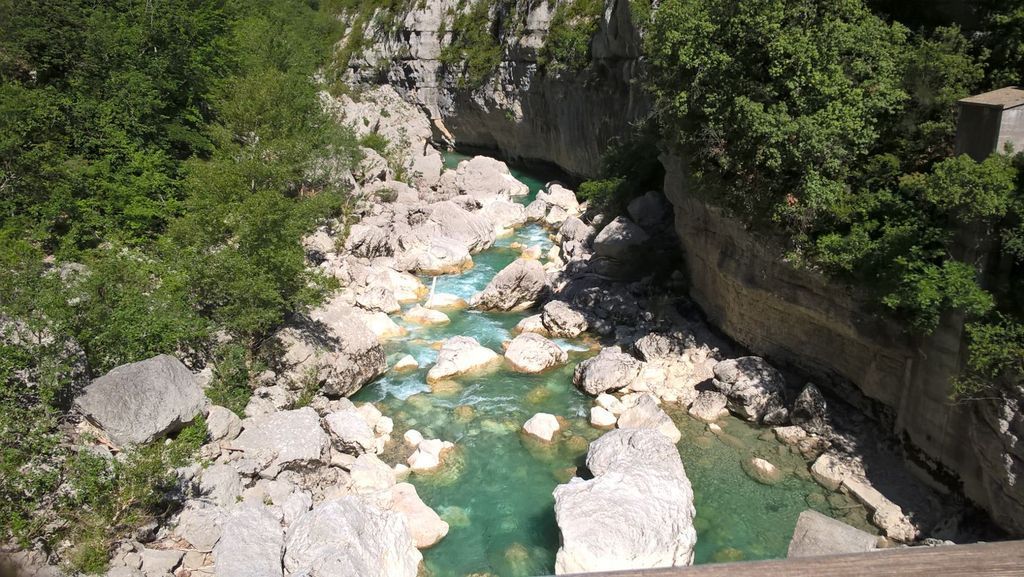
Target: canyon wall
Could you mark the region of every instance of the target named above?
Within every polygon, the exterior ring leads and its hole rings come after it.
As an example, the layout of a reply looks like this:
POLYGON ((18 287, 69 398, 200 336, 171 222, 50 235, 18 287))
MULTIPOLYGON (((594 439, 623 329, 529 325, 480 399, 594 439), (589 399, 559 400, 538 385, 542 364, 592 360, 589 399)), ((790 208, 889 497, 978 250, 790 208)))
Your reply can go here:
MULTIPOLYGON (((685 253, 692 298, 722 331, 753 352, 808 376, 871 415, 905 442, 910 463, 923 476, 961 484, 965 494, 988 511, 999 525, 1014 533, 1024 535, 1024 390, 1007 392, 990 399, 960 403, 950 402, 951 379, 958 374, 965 356, 962 319, 948 314, 931 338, 910 338, 901 326, 877 316, 858 291, 786 264, 781 243, 753 234, 704 200, 688 181, 683 161, 666 155, 662 160, 666 171, 665 192, 674 207, 676 231, 685 253)), ((592 176, 599 172, 601 154, 611 140, 626 133, 632 123, 650 114, 651 104, 639 86, 640 36, 632 22, 627 0, 607 0, 592 47, 593 64, 583 72, 548 75, 537 60, 551 21, 552 9, 547 2, 513 2, 508 13, 490 12, 503 48, 503 57, 492 77, 476 90, 461 85, 457 69, 441 62, 442 47, 451 41, 450 25, 459 5, 449 0, 428 0, 404 16, 397 31, 381 36, 349 65, 352 78, 365 82, 389 82, 431 114, 437 140, 452 140, 457 146, 493 149, 511 160, 543 160, 575 175, 592 176)))
POLYGON ((947 313, 938 329, 928 338, 912 338, 898 324, 872 313, 870 302, 854 288, 829 280, 814 272, 794 268, 785 262, 783 242, 747 231, 743 224, 702 200, 700 192, 691 184, 683 160, 666 154, 661 160, 667 171, 663 190, 674 207, 676 230, 684 250, 691 297, 705 312, 709 321, 748 349, 808 376, 871 415, 905 441, 910 462, 921 475, 947 480, 958 476, 965 494, 988 511, 997 523, 1013 533, 1024 534, 1024 391, 1009 392, 996 398, 958 403, 950 401, 953 379, 959 374, 965 354, 962 317, 947 313))
POLYGON ((449 137, 460 147, 496 150, 507 159, 523 161, 541 160, 558 165, 562 170, 581 177, 598 173, 602 153, 610 140, 627 132, 631 123, 647 114, 651 107, 637 80, 640 37, 632 23, 627 0, 608 0, 592 44, 593 65, 581 72, 546 73, 537 61, 552 18, 553 5, 546 2, 514 2, 507 13, 490 12, 504 54, 493 75, 481 87, 466 87, 459 66, 448 66, 441 61, 442 48, 452 41, 452 23, 460 4, 449 0, 428 0, 406 14, 397 32, 383 35, 369 27, 363 35, 376 40, 349 63, 350 75, 361 82, 388 82, 426 109, 437 126, 439 141, 449 137))

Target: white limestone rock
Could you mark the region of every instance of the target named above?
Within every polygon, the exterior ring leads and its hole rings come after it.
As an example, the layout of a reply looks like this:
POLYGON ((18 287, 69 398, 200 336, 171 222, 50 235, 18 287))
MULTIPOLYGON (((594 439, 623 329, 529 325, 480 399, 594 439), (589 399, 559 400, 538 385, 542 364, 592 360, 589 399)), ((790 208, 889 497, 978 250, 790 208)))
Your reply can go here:
POLYGON ((714 367, 714 383, 717 389, 728 397, 728 409, 746 420, 768 424, 779 424, 785 420, 786 412, 784 406, 785 380, 781 373, 759 357, 748 356, 719 362, 714 367))
POLYGON ((278 412, 245 419, 242 423, 243 430, 232 446, 245 452, 246 456, 264 451, 274 455, 268 467, 280 469, 295 465, 310 465, 323 463, 329 446, 329 438, 320 425, 320 417, 310 406, 295 410, 278 412))
POLYGON ((241 419, 232 411, 224 407, 212 405, 207 409, 206 420, 207 430, 211 442, 222 441, 230 441, 236 438, 241 431, 241 419))
POLYGON ((474 295, 470 303, 473 307, 483 310, 492 310, 511 311, 524 310, 534 305, 546 289, 547 285, 547 277, 543 267, 538 261, 520 258, 501 270, 488 284, 482 292, 474 295))
POLYGON ((392 509, 405 517, 410 530, 413 541, 418 549, 424 549, 433 546, 446 536, 449 530, 449 525, 432 509, 426 505, 418 495, 414 486, 408 483, 398 483, 392 490, 393 505, 392 509))
POLYGON ((448 324, 450 321, 449 317, 443 312, 420 306, 416 306, 406 311, 403 315, 403 319, 408 322, 423 325, 439 325, 448 324))
POLYGON ((695 512, 692 489, 676 447, 657 431, 639 429, 610 431, 592 443, 587 455, 587 466, 595 478, 588 480, 574 478, 567 484, 560 485, 554 490, 556 519, 561 533, 561 544, 556 557, 555 574, 681 566, 692 564, 696 535, 692 522, 695 512))
POLYGON ((599 394, 628 387, 632 382, 638 378, 643 367, 642 363, 616 346, 603 348, 597 356, 582 361, 575 369, 573 380, 574 385, 586 393, 595 396, 599 394))
POLYGON ((590 409, 590 424, 598 428, 611 428, 615 426, 618 418, 608 410, 600 406, 595 406, 590 409))
POLYGON ((284 541, 284 535, 280 522, 265 505, 257 503, 242 503, 230 509, 223 523, 222 535, 213 550, 213 555, 217 577, 282 577, 282 552, 284 541))
POLYGON ((525 332, 515 337, 511 342, 505 352, 505 359, 516 372, 527 373, 538 373, 565 364, 569 356, 555 343, 535 333, 525 332))
POLYGON ((545 304, 542 310, 542 324, 552 337, 561 337, 574 338, 588 329, 588 321, 584 315, 563 301, 554 300, 545 304))
POLYGON ((690 415, 699 420, 708 423, 714 422, 728 415, 727 402, 725 395, 717 391, 706 390, 700 392, 688 411, 690 415))
POLYGON ((457 336, 449 339, 444 342, 439 352, 436 364, 427 373, 427 382, 435 382, 453 377, 482 371, 499 363, 501 358, 496 352, 481 346, 473 337, 457 336))
POLYGON ((289 529, 283 562, 285 571, 291 575, 303 574, 312 577, 329 577, 347 575, 366 577, 416 577, 422 557, 413 542, 405 517, 397 512, 386 510, 362 497, 346 496, 321 502, 294 523, 289 529))
POLYGON ((523 427, 523 431, 528 434, 541 440, 548 442, 552 441, 555 435, 561 427, 556 416, 548 413, 537 413, 524 423, 523 427))
POLYGON ((659 407, 655 396, 648 394, 643 394, 633 406, 625 410, 618 418, 617 426, 621 429, 650 429, 655 430, 662 434, 673 443, 677 443, 681 438, 681 433, 667 413, 659 407))

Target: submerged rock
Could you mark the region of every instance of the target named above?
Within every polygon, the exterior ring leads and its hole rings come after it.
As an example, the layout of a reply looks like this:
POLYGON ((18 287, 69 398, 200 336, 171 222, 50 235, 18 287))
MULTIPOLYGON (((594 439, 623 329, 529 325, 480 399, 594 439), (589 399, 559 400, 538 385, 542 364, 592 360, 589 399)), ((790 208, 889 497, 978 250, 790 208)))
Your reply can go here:
POLYGON ((76 408, 91 422, 101 429, 112 443, 119 446, 146 444, 165 435, 180 430, 201 413, 207 401, 193 374, 177 359, 168 355, 160 355, 143 361, 119 366, 93 381, 75 401, 76 408))
POLYGON ((718 362, 714 368, 714 383, 720 392, 727 396, 729 410, 750 421, 768 424, 781 424, 785 419, 784 397, 785 387, 785 380, 781 373, 760 357, 750 356, 718 362))
POLYGON ((745 473, 754 480, 765 485, 774 485, 783 479, 783 473, 774 464, 760 457, 754 457, 743 460, 742 467, 745 473))
POLYGON ((501 358, 498 354, 482 346, 473 337, 458 336, 445 340, 439 352, 437 363, 428 371, 427 378, 428 382, 435 382, 452 377, 483 370, 496 364, 501 358))
POLYGON ((537 334, 529 332, 524 332, 513 339, 505 353, 505 358, 515 371, 525 373, 537 373, 564 364, 569 356, 555 343, 537 334))
POLYGON ((488 284, 482 292, 475 295, 469 304, 476 308, 484 310, 500 310, 504 311, 523 310, 532 306, 540 298, 547 286, 546 272, 543 267, 538 261, 520 258, 501 270, 488 284))
POLYGON ((292 575, 301 573, 313 577, 349 575, 364 577, 416 577, 422 557, 413 541, 405 517, 398 512, 386 510, 361 497, 347 496, 322 502, 295 522, 289 530, 283 562, 285 570, 292 575))
POLYGON ((696 533, 693 525, 694 509, 692 489, 676 447, 656 430, 613 430, 592 443, 588 452, 587 466, 595 478, 588 480, 577 478, 555 488, 555 511, 562 542, 556 557, 556 574, 681 566, 692 564, 696 533))
POLYGON ((574 372, 573 382, 575 386, 590 395, 594 395, 627 387, 639 376, 643 366, 641 362, 630 355, 625 353, 618 347, 610 347, 602 349, 597 356, 582 361, 576 368, 574 372))

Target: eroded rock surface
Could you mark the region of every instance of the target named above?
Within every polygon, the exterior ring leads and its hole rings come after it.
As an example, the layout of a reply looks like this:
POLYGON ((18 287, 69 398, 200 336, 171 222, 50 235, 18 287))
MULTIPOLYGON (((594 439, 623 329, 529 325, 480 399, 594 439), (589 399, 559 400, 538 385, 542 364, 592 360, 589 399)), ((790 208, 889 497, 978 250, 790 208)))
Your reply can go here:
POLYGON ((160 355, 150 359, 117 367, 106 374, 92 381, 75 401, 76 408, 91 422, 100 428, 112 443, 120 446, 144 444, 181 429, 201 413, 207 401, 194 376, 178 359, 168 355, 160 355))
POLYGON ((693 493, 675 445, 655 430, 613 430, 592 443, 588 452, 587 466, 595 478, 588 480, 577 478, 555 488, 555 510, 562 543, 556 558, 556 574, 691 565, 696 537, 693 521, 694 514, 693 493))

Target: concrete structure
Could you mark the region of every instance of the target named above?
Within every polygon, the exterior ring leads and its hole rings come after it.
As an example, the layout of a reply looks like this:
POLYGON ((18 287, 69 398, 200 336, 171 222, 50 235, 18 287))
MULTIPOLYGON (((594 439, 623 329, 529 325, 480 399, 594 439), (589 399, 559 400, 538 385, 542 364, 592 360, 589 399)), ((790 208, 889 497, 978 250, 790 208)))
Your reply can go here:
POLYGON ((979 162, 995 152, 1004 152, 1009 143, 1015 152, 1024 152, 1024 89, 1017 87, 1007 87, 960 100, 958 104, 959 111, 958 130, 956 140, 956 155, 967 154, 979 162))

